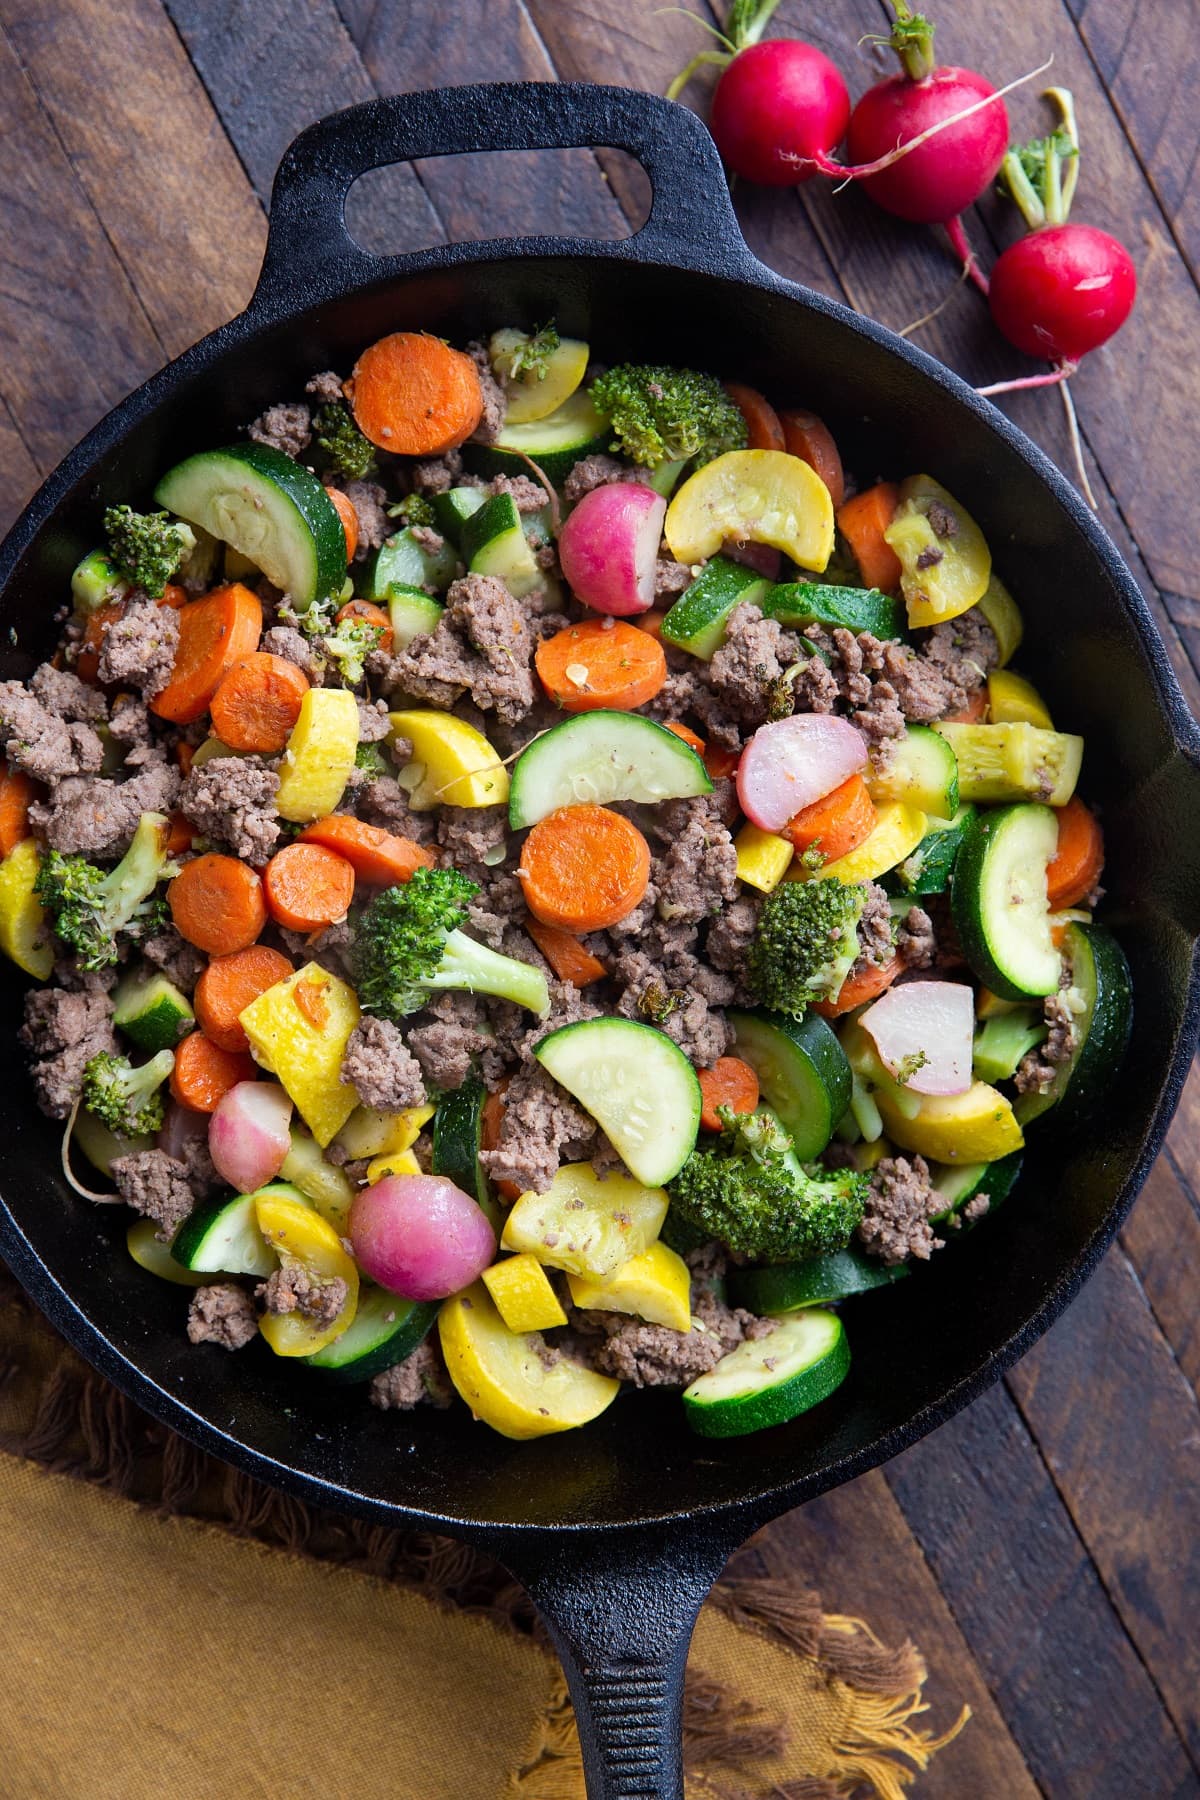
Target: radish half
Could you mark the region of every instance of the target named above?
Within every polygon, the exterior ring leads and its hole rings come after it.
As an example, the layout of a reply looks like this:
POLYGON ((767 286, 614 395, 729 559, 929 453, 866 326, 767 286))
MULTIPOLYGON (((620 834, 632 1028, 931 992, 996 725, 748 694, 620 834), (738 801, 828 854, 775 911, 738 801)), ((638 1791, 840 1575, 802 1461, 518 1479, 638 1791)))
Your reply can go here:
POLYGON ((867 750, 864 738, 848 721, 831 715, 799 714, 761 726, 745 748, 738 766, 736 782, 740 806, 751 823, 767 831, 779 832, 797 813, 834 790, 866 764, 867 750))
POLYGON ((209 1122, 209 1151, 216 1171, 239 1192, 252 1193, 276 1177, 290 1149, 290 1125, 294 1103, 281 1086, 267 1082, 247 1081, 238 1083, 221 1098, 209 1122))
POLYGON ((931 1096, 948 1096, 965 1092, 971 1087, 974 1028, 974 1005, 972 991, 966 984, 942 980, 906 982, 894 987, 861 1014, 860 1023, 874 1043, 883 1066, 892 1077, 913 1093, 931 1096))
POLYGON ((657 562, 667 504, 664 498, 643 484, 623 481, 596 488, 583 497, 568 516, 560 532, 558 548, 564 578, 578 600, 597 611, 620 617, 645 612, 653 605, 657 562))

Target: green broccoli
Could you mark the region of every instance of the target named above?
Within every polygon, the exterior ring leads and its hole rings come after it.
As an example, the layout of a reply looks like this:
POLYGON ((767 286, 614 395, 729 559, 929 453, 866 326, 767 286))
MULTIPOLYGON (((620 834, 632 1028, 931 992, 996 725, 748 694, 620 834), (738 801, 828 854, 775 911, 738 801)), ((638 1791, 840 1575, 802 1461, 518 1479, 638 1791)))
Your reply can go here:
POLYGON ((375 448, 358 427, 348 406, 338 400, 322 404, 314 417, 313 430, 316 443, 327 455, 334 469, 349 480, 362 480, 372 473, 377 465, 375 448))
POLYGON ((712 1146, 694 1150, 668 1188, 672 1214, 684 1224, 744 1256, 770 1263, 800 1260, 844 1249, 862 1217, 869 1178, 855 1170, 808 1172, 796 1157, 789 1137, 775 1116, 764 1108, 749 1116, 718 1108, 723 1130, 712 1146))
POLYGON ((759 1002, 772 1009, 798 1019, 814 1001, 836 997, 860 950, 856 927, 864 909, 867 890, 859 884, 845 884, 831 877, 781 883, 765 900, 747 957, 748 980, 759 1002))
POLYGON ((748 444, 745 419, 718 379, 705 373, 659 365, 623 365, 614 367, 591 384, 590 395, 598 411, 608 419, 617 441, 612 445, 642 467, 654 468, 663 463, 692 459, 698 465, 748 444))
POLYGON ((378 743, 372 742, 360 742, 355 757, 355 767, 364 772, 373 779, 393 774, 394 770, 378 743))
POLYGON ((196 548, 196 537, 191 528, 164 511, 147 514, 136 513, 127 505, 108 508, 104 515, 104 529, 109 542, 112 565, 118 574, 153 598, 160 598, 182 562, 196 548))
POLYGON ((100 970, 117 962, 119 956, 118 935, 135 942, 152 935, 170 922, 165 899, 154 892, 158 882, 176 871, 168 861, 166 849, 171 820, 161 813, 143 813, 127 853, 115 868, 106 872, 81 856, 49 851, 41 864, 35 894, 49 912, 54 931, 86 970, 100 970))
POLYGON ((426 495, 419 493, 411 493, 398 502, 388 506, 386 510, 389 517, 398 518, 404 528, 425 527, 434 527, 436 523, 436 515, 432 502, 426 495))
POLYGON ((82 1097, 84 1106, 110 1130, 120 1136, 135 1137, 155 1133, 163 1127, 164 1108, 161 1086, 171 1074, 175 1060, 173 1051, 164 1049, 144 1064, 134 1067, 126 1056, 105 1052, 92 1057, 83 1070, 82 1097))
POLYGON ((561 339, 555 324, 552 320, 527 335, 523 334, 508 348, 492 356, 493 367, 499 379, 512 383, 519 381, 542 381, 546 377, 549 357, 559 348, 561 339))
POLYGON ((360 684, 364 679, 366 657, 378 647, 385 633, 384 626, 362 618, 347 617, 319 641, 325 657, 336 663, 345 684, 352 687, 360 684))
POLYGON ((366 1012, 396 1021, 424 1006, 432 990, 457 989, 496 995, 544 1016, 550 1005, 546 979, 540 970, 485 947, 459 929, 478 886, 454 870, 420 868, 406 884, 385 890, 369 903, 357 921, 353 952, 355 983, 360 1003, 366 1012))

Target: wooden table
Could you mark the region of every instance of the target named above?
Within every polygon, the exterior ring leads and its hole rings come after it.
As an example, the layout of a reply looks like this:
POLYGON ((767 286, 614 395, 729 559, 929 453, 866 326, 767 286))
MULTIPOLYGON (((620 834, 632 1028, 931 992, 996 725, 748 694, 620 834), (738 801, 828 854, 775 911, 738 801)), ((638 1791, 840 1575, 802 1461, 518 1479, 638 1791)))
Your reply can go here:
MULTIPOLYGON (((1068 1314, 1004 1383, 895 1463, 775 1524, 756 1543, 762 1565, 818 1587, 831 1606, 864 1614, 884 1636, 912 1635, 928 1655, 934 1723, 968 1700, 976 1719, 919 1786, 923 1795, 1015 1800, 1035 1794, 1145 1800, 1200 1792, 1200 1412, 1200 1211, 1193 1172, 1200 1135, 1200 1081, 1192 1079, 1165 1151, 1118 1245, 1068 1314)), ((374 94, 483 78, 585 78, 661 89, 704 40, 698 27, 643 0, 117 0, 0 0, 2 299, 0 310, 0 524, 6 525, 57 459, 100 414, 161 363, 245 304, 259 264, 271 175, 287 141, 312 118, 374 94)), ((1055 53, 1053 79, 1074 89, 1085 147, 1077 214, 1122 236, 1138 263, 1142 295, 1131 327, 1074 380, 1087 462, 1103 521, 1143 584, 1185 692, 1200 713, 1200 582, 1190 533, 1200 484, 1195 356, 1200 337, 1200 189, 1188 184, 1200 141, 1192 9, 1178 0, 1029 0, 1007 7, 964 0, 942 6, 944 52, 1006 81, 1055 53)), ((371 178, 372 239, 393 249, 509 232, 624 233, 644 203, 641 181, 620 156, 580 153, 432 163, 371 178)), ((860 199, 824 186, 738 197, 749 242, 771 265, 899 328, 924 313, 950 289, 956 271, 937 232, 897 226, 860 199)), ((918 340, 977 383, 1025 371, 963 287, 918 340)), ((879 54, 857 40, 884 27, 880 0, 810 0, 786 13, 863 88, 879 54)), ((1013 397, 1010 412, 1066 468, 1064 416, 1053 392, 1013 397)), ((966 224, 986 261, 1012 223, 990 200, 966 224)), ((1042 129, 1035 83, 1011 99, 1015 130, 1042 129)))

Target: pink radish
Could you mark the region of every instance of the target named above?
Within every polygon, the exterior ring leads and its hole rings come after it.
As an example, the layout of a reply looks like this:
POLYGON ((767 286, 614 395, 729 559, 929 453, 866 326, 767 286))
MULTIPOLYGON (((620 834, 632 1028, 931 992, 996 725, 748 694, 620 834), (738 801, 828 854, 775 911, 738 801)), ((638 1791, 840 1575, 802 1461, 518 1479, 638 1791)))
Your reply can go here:
POLYGON ((779 580, 782 567, 782 553, 772 546, 745 540, 726 539, 721 548, 722 555, 751 569, 769 581, 775 582, 779 580))
POLYGON ((208 1140, 210 1155, 218 1174, 241 1193, 252 1193, 276 1177, 290 1149, 290 1124, 294 1104, 283 1088, 272 1082, 240 1081, 223 1096, 209 1120, 208 1140))
POLYGON ((928 1096, 946 1096, 966 1092, 972 1084, 974 1006, 971 988, 962 983, 933 980, 906 982, 891 988, 860 1015, 860 1023, 873 1041, 885 1070, 909 1091, 928 1096))
POLYGON ((754 824, 767 831, 778 832, 803 808, 826 796, 863 767, 868 757, 864 737, 846 720, 832 715, 796 714, 761 727, 750 740, 739 761, 736 778, 738 797, 743 813, 754 824))
POLYGON ((207 1140, 210 1123, 210 1115, 195 1112, 172 1100, 167 1103, 164 1124, 158 1135, 157 1144, 165 1153, 179 1160, 186 1160, 186 1148, 188 1141, 201 1138, 207 1140))
POLYGON ((594 489, 583 497, 568 516, 560 532, 558 546, 563 575, 578 600, 597 611, 620 617, 645 612, 653 605, 656 567, 667 503, 656 491, 639 483, 617 482, 594 489))
POLYGON ((419 1176, 389 1176, 357 1194, 351 1209, 349 1226, 355 1257, 365 1275, 390 1291, 409 1299, 428 1300, 443 1298, 472 1283, 492 1261, 496 1250, 496 1234, 479 1205, 445 1177, 419 1176))

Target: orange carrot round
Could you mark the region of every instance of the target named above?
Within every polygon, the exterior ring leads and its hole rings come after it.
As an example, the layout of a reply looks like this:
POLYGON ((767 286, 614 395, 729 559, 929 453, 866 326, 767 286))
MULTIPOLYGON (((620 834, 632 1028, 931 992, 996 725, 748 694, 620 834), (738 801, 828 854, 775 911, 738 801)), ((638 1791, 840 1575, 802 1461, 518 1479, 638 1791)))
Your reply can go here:
POLYGON ((328 498, 337 512, 341 521, 346 541, 347 554, 346 559, 348 563, 353 559, 358 543, 358 516, 352 500, 340 490, 328 485, 325 490, 328 498))
POLYGON ((262 609, 258 597, 240 582, 232 582, 179 609, 180 634, 171 678, 165 688, 149 703, 151 712, 176 724, 190 723, 203 716, 223 678, 236 662, 256 651, 262 628, 262 609))
POLYGON ((953 713, 946 715, 946 722, 967 723, 977 723, 986 719, 989 703, 986 687, 979 687, 969 698, 965 706, 953 713))
POLYGON ((676 721, 665 721, 665 728, 679 737, 683 742, 687 744, 702 758, 706 755, 706 741, 684 724, 676 721))
POLYGON ((650 851, 641 831, 622 815, 595 804, 561 807, 535 825, 526 839, 520 858, 520 876, 527 906, 537 920, 578 935, 604 928, 628 917, 644 896, 649 879, 650 851))
POLYGON ((213 729, 217 737, 232 749, 250 753, 275 754, 285 749, 310 684, 302 670, 283 657, 260 651, 242 657, 222 678, 212 697, 210 707, 213 729))
POLYGON ((249 1041, 240 1023, 240 1013, 263 993, 293 973, 292 963, 285 955, 267 946, 257 944, 235 953, 213 959, 200 977, 192 999, 197 1019, 204 1033, 220 1049, 233 1053, 249 1051, 249 1041))
POLYGON ((168 901, 174 922, 182 937, 211 956, 223 956, 249 947, 257 940, 268 919, 261 878, 251 867, 233 856, 209 852, 188 863, 168 886, 168 901))
POLYGON ((321 844, 293 842, 272 856, 265 869, 263 883, 267 907, 275 922, 298 933, 317 931, 345 918, 353 897, 355 877, 353 868, 347 859, 321 844))
POLYGON ((259 1071, 250 1054, 230 1053, 214 1043, 200 1030, 195 1030, 182 1039, 175 1052, 175 1062, 169 1082, 170 1093, 180 1105, 191 1111, 209 1114, 213 1113, 224 1094, 239 1082, 255 1079, 259 1071))
POLYGON ((742 1059, 732 1056, 723 1056, 710 1068, 697 1071, 702 1098, 701 1127, 712 1132, 719 1132, 724 1128, 717 1114, 717 1107, 726 1107, 738 1114, 752 1114, 758 1105, 760 1096, 759 1082, 754 1069, 742 1059))
POLYGON ((826 861, 834 861, 858 847, 870 834, 877 822, 877 813, 862 775, 857 772, 829 794, 797 813, 783 828, 782 835, 790 840, 798 853, 817 849, 826 861))
POLYGON ((882 967, 871 966, 860 973, 847 978, 835 999, 816 1002, 812 1010, 827 1019, 837 1018, 878 997, 894 982, 905 966, 898 956, 882 967))
POLYGON ((525 922, 525 928, 558 979, 582 988, 608 974, 605 965, 582 945, 577 937, 560 928, 531 917, 525 922))
POLYGON ((540 645, 535 654, 535 667, 548 696, 570 714, 600 709, 633 710, 649 702, 666 683, 667 669, 664 649, 650 634, 621 620, 607 622, 591 619, 562 629, 540 645))
POLYGON ((177 811, 170 814, 170 831, 167 842, 166 849, 168 857, 176 857, 190 851, 195 835, 191 824, 183 813, 177 811))
POLYGON ((75 671, 81 680, 89 684, 97 684, 99 677, 99 656, 107 628, 123 616, 126 604, 121 601, 111 601, 97 608, 87 616, 79 653, 75 665, 75 671))
MULTIPOLYGON (((509 1077, 504 1077, 495 1090, 489 1092, 483 1108, 481 1120, 481 1149, 494 1150, 499 1145, 504 1115, 504 1096, 509 1085, 509 1077)), ((492 1183, 500 1197, 512 1202, 520 1198, 522 1188, 514 1181, 493 1178, 492 1183)))
POLYGON ((787 448, 784 428, 780 417, 758 390, 739 382, 725 382, 725 389, 743 416, 748 432, 748 448, 782 451, 787 448))
POLYGON ((30 835, 28 813, 31 802, 38 796, 39 788, 24 771, 10 769, 5 765, 0 772, 0 857, 6 857, 17 845, 30 835))
POLYGON ((346 388, 356 422, 366 437, 379 447, 399 455, 437 456, 463 443, 481 421, 484 400, 478 371, 469 356, 426 333, 398 332, 381 338, 360 355, 346 388))
POLYGON ((902 570, 900 561, 883 535, 893 518, 899 502, 899 490, 895 483, 883 482, 852 497, 836 509, 837 524, 855 556, 863 579, 869 586, 888 592, 899 587, 902 570))
POLYGON ((1102 831, 1094 815, 1076 795, 1057 811, 1058 836, 1056 852, 1047 869, 1049 902, 1052 909, 1061 910, 1079 905, 1096 884, 1104 866, 1104 845, 1102 831))
POLYGON ((306 827, 298 835, 297 842, 323 845, 346 860, 360 880, 371 885, 386 886, 407 882, 418 867, 435 867, 436 860, 432 852, 410 839, 396 835, 347 815, 333 814, 306 827))
POLYGON ((705 770, 713 781, 731 778, 736 772, 740 758, 740 752, 709 744, 704 753, 705 770))
POLYGON ((845 483, 842 462, 832 433, 817 414, 805 410, 792 410, 779 414, 785 450, 810 465, 828 488, 835 510, 844 500, 845 483))
POLYGON ((377 626, 379 634, 376 647, 385 652, 391 652, 394 639, 390 615, 384 608, 363 599, 355 599, 346 603, 336 614, 336 622, 340 623, 346 620, 357 620, 377 626))

